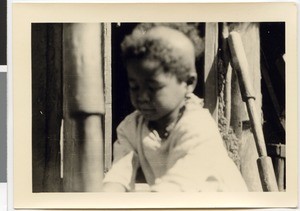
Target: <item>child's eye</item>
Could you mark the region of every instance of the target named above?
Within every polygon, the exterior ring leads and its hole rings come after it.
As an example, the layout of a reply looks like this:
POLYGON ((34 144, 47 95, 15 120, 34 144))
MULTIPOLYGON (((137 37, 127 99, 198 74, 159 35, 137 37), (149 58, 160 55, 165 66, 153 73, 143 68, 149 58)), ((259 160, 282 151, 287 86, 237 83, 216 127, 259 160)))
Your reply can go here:
POLYGON ((164 87, 162 86, 149 86, 149 90, 152 92, 154 92, 158 91, 164 87))
POLYGON ((140 88, 135 84, 133 84, 129 83, 129 89, 132 91, 136 91, 140 88))

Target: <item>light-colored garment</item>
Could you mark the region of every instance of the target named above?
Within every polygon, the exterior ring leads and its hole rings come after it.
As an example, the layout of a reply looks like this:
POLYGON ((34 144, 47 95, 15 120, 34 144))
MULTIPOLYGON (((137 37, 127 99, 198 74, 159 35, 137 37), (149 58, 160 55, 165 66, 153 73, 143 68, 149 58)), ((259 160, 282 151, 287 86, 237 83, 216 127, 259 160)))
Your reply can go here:
POLYGON ((126 117, 117 129, 118 140, 114 144, 114 159, 112 167, 105 177, 104 182, 109 182, 120 183, 129 191, 134 191, 135 179, 137 168, 141 166, 147 182, 150 186, 152 191, 193 191, 197 192, 202 191, 230 191, 243 192, 248 190, 241 175, 234 163, 228 156, 219 133, 215 122, 212 118, 207 109, 203 109, 200 105, 197 97, 193 95, 193 99, 188 101, 184 113, 166 140, 161 140, 156 131, 151 131, 148 127, 148 123, 143 117, 140 112, 136 111, 126 117))

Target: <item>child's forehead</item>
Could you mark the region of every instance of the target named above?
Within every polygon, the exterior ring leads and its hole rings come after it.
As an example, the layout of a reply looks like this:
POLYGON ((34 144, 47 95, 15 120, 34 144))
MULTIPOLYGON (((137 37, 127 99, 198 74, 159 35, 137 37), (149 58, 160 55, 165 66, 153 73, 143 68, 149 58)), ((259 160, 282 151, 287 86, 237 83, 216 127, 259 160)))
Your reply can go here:
POLYGON ((140 83, 144 85, 159 84, 167 84, 173 80, 177 81, 177 77, 169 73, 159 72, 155 72, 152 74, 138 74, 130 75, 128 78, 129 82, 135 82, 140 83))

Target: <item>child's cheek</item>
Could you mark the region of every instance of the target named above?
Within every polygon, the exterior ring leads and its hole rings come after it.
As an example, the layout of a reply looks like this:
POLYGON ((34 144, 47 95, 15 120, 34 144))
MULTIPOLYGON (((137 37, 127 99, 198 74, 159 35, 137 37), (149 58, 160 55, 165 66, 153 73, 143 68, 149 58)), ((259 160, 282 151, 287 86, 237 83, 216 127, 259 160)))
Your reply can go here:
POLYGON ((137 109, 137 97, 135 93, 134 95, 134 93, 130 91, 130 97, 131 103, 135 109, 136 107, 137 109))

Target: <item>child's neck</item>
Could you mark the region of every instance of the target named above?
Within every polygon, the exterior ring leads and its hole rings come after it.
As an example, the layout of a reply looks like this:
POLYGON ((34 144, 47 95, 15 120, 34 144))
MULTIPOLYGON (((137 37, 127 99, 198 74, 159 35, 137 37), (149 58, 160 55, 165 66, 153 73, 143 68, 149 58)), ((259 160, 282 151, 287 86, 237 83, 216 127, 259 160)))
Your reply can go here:
POLYGON ((155 129, 161 138, 167 138, 172 129, 173 129, 178 121, 181 117, 184 109, 184 102, 180 104, 175 108, 175 109, 168 114, 162 118, 156 121, 153 121, 149 122, 152 128, 155 129))

